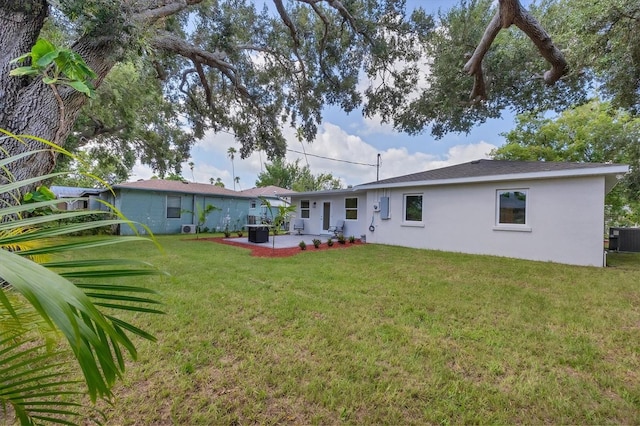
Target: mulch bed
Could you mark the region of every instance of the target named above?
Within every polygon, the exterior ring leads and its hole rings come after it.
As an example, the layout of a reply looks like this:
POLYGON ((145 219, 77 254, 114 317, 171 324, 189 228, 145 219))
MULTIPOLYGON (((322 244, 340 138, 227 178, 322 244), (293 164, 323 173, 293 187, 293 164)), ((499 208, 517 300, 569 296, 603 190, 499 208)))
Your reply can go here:
POLYGON ((363 244, 358 240, 353 243, 346 242, 346 244, 341 244, 335 241, 332 247, 329 247, 326 242, 321 244, 317 249, 311 244, 307 245, 306 250, 301 250, 300 247, 281 248, 273 249, 270 243, 263 246, 248 245, 239 241, 227 240, 222 237, 217 237, 215 238, 201 238, 191 241, 207 241, 230 245, 245 248, 251 250, 251 255, 257 257, 288 257, 298 254, 318 251, 329 250, 343 249, 363 244))

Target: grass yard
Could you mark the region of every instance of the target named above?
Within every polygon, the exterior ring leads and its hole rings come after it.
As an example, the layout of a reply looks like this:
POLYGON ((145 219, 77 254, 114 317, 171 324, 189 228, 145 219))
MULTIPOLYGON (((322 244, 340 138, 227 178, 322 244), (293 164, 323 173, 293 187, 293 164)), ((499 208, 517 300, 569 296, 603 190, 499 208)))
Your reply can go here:
POLYGON ((102 256, 144 258, 172 274, 171 278, 153 278, 141 283, 162 292, 167 315, 141 315, 137 323, 159 338, 156 344, 139 341, 139 362, 131 364, 124 380, 116 389, 116 406, 106 409, 106 424, 438 424, 482 423, 499 424, 640 424, 640 255, 610 254, 611 268, 589 268, 489 257, 426 251, 377 245, 362 245, 345 250, 307 251, 288 258, 255 258, 245 249, 177 236, 158 237, 166 252, 162 254, 149 244, 99 249, 102 256))

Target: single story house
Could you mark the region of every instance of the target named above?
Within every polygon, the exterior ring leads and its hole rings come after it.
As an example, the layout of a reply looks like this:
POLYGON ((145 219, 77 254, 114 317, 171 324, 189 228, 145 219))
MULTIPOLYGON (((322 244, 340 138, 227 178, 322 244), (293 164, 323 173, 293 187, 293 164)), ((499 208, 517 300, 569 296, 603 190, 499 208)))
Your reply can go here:
POLYGON ((279 206, 283 205, 287 206, 291 204, 291 195, 296 193, 291 190, 271 185, 264 187, 256 187, 241 191, 240 194, 247 196, 254 197, 250 204, 248 215, 252 218, 249 222, 257 223, 262 220, 273 220, 272 213, 276 216, 279 206), (271 206, 273 212, 270 212, 266 204, 261 200, 266 199, 271 206))
POLYGON ((344 236, 364 237, 367 242, 475 254, 482 254, 590 266, 605 266, 603 243, 605 195, 629 169, 627 165, 612 164, 478 160, 462 164, 368 183, 342 190, 299 193, 292 195, 292 203, 298 206, 297 217, 305 222, 304 233, 322 234, 339 221, 345 221, 344 236))
POLYGON ((56 206, 60 210, 100 210, 100 204, 97 200, 102 190, 93 188, 72 187, 66 186, 51 186, 50 189, 61 202, 56 206))
MULTIPOLYGON (((152 179, 118 184, 112 187, 113 193, 109 190, 103 190, 101 198, 112 204, 130 220, 146 225, 155 234, 195 233, 199 214, 208 205, 212 205, 220 209, 211 212, 202 226, 212 230, 222 231, 227 227, 231 230, 240 229, 246 224, 250 203, 256 200, 255 197, 214 185, 162 179, 152 179)), ((121 226, 118 233, 122 235, 131 235, 135 232, 127 226, 121 226)), ((138 225, 138 231, 143 234, 145 229, 138 225)))

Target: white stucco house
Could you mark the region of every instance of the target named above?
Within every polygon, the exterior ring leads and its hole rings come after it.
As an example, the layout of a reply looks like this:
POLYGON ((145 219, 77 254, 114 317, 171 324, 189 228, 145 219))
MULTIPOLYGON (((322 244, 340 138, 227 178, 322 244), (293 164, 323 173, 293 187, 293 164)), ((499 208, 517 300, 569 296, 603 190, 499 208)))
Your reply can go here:
POLYGON ((373 182, 341 190, 298 193, 291 195, 292 203, 298 207, 297 217, 305 222, 304 234, 323 234, 340 219, 345 221, 344 236, 364 236, 367 242, 475 254, 482 254, 590 266, 605 266, 603 246, 605 195, 629 169, 626 165, 612 164, 478 160, 462 164, 373 182))

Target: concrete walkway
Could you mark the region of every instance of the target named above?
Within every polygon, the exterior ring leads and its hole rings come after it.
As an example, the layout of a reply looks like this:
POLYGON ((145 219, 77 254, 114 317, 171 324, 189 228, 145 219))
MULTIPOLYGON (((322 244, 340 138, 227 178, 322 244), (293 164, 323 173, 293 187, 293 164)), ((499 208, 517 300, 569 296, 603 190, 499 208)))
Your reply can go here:
MULTIPOLYGON (((324 244, 330 236, 329 234, 321 235, 314 235, 306 234, 298 235, 294 233, 292 234, 280 234, 275 237, 275 248, 284 248, 297 247, 301 241, 304 241, 307 246, 313 246, 312 239, 319 239, 324 244)), ((274 236, 269 234, 269 241, 264 243, 254 243, 248 241, 248 237, 246 234, 242 237, 230 238, 224 238, 224 240, 239 243, 256 246, 273 247, 274 236)), ((332 239, 336 242, 336 237, 332 239)))

